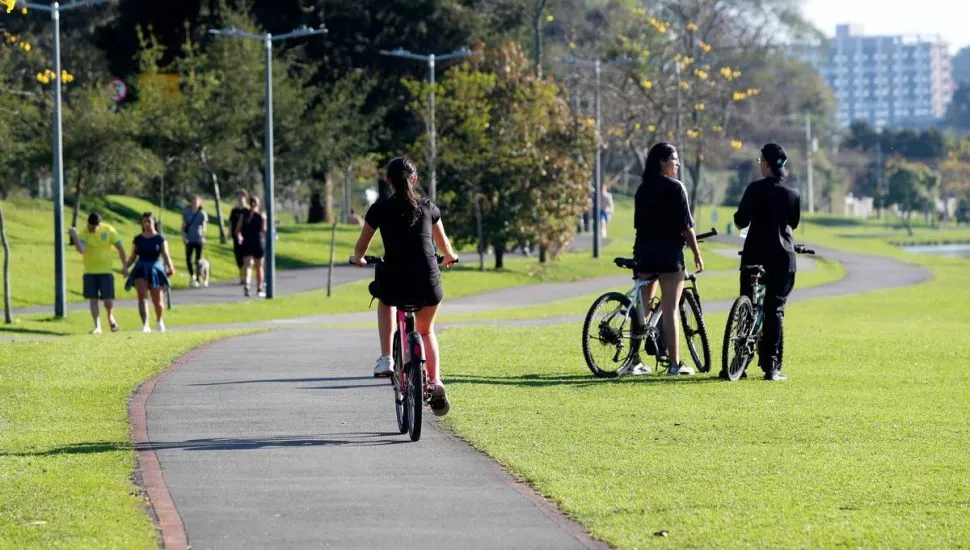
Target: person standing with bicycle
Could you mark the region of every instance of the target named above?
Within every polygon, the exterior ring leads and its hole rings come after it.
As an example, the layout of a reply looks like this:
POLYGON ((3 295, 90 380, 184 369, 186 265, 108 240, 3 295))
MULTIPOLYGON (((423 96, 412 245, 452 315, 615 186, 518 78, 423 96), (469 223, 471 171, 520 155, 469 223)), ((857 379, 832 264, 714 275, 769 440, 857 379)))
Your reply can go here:
POLYGON ((415 198, 414 188, 418 181, 416 167, 407 157, 397 157, 387 165, 386 182, 393 189, 393 194, 374 203, 366 213, 363 227, 350 262, 361 267, 366 265, 364 258, 376 232, 380 230, 385 252, 384 266, 377 275, 378 323, 381 353, 374 370, 374 377, 390 377, 395 366, 391 357, 394 310, 395 305, 422 306, 415 314, 415 329, 421 336, 425 348, 427 372, 432 385, 430 405, 432 412, 438 416, 446 415, 450 407, 440 376, 438 344, 434 330, 435 317, 444 295, 434 245, 443 252, 445 266, 450 266, 457 262, 458 258, 444 230, 439 209, 428 200, 415 198))
MULTIPOLYGON (((661 305, 663 329, 669 360, 667 375, 693 375, 694 371, 682 363, 680 357, 680 331, 679 306, 686 276, 684 252, 685 242, 692 250, 696 271, 703 271, 704 267, 695 232, 685 186, 675 178, 679 171, 680 163, 677 151, 671 144, 663 142, 655 145, 649 151, 641 184, 636 191, 634 225, 636 232, 634 250, 638 275, 642 279, 656 275, 661 289, 661 305)), ((621 374, 648 374, 650 369, 637 358, 621 374)), ((657 282, 642 289, 644 295, 643 304, 651 304, 656 294, 657 282)))
MULTIPOLYGON (((760 265, 765 269, 764 325, 758 351, 760 368, 764 371, 766 380, 781 381, 788 379, 782 371, 783 330, 784 308, 795 283, 796 257, 793 230, 798 227, 800 219, 800 195, 798 191, 786 185, 788 157, 783 147, 771 142, 763 147, 758 161, 762 178, 748 185, 733 219, 739 229, 749 228, 742 252, 741 266, 760 265)), ((740 293, 751 298, 753 290, 750 280, 741 273, 740 293)))

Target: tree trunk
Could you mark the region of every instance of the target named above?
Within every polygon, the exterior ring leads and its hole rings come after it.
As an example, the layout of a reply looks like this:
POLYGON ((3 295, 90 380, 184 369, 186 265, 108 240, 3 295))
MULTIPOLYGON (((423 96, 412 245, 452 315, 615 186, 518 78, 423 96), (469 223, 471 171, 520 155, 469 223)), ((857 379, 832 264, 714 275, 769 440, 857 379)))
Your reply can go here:
POLYGON ((542 78, 542 32, 542 16, 547 0, 535 0, 535 10, 533 20, 534 46, 534 59, 536 74, 537 78, 542 78))
POLYGON ((694 160, 693 166, 690 170, 692 182, 693 183, 691 192, 690 203, 691 214, 694 218, 697 212, 700 183, 700 175, 702 167, 701 154, 700 148, 699 147, 694 160))
POLYGON ((483 232, 483 228, 481 211, 480 198, 476 195, 474 198, 475 211, 478 242, 479 264, 479 271, 484 272, 485 270, 485 258, 486 246, 483 232))
POLYGON ((324 191, 324 221, 329 224, 335 222, 334 207, 334 185, 331 171, 327 170, 325 178, 324 191))
POLYGON ((228 242, 224 225, 224 220, 221 205, 221 196, 218 178, 215 172, 211 170, 207 170, 211 178, 215 200, 216 213, 219 232, 220 243, 224 245, 228 242))
POLYGON ((493 243, 495 258, 495 269, 504 269, 504 256, 506 245, 507 244, 503 241, 493 243))
POLYGON ((82 173, 79 168, 75 170, 76 178, 76 186, 75 201, 73 207, 71 227, 77 227, 77 221, 79 216, 79 212, 82 194, 82 173))
POLYGON ((5 229, 2 205, 0 205, 0 242, 1 240, 4 253, 3 278, 4 306, 5 324, 12 324, 12 315, 10 289, 10 251, 5 229))
POLYGON ((540 244, 539 249, 539 262, 543 264, 547 262, 547 250, 545 246, 540 244))

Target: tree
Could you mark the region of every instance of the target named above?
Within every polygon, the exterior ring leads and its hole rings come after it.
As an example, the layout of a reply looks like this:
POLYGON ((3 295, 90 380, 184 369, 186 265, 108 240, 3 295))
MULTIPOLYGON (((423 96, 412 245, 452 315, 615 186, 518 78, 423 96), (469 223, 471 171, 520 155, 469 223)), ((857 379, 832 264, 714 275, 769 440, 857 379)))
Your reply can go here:
MULTIPOLYGON (((960 83, 955 91, 947 112, 946 118, 947 124, 957 129, 965 132, 970 130, 970 80, 965 80, 960 83)), ((966 50, 970 54, 970 49, 966 50)))
MULTIPOLYGON (((591 125, 573 119, 556 83, 536 77, 522 49, 510 42, 497 49, 489 50, 480 67, 467 63, 452 69, 437 85, 439 128, 439 203, 457 242, 471 243, 479 240, 479 226, 483 244, 489 244, 495 249, 495 268, 503 268, 505 252, 521 242, 537 242, 555 255, 561 253, 572 238, 575 220, 589 206, 588 177, 594 139, 591 125)), ((427 83, 412 80, 405 83, 414 97, 412 111, 426 113, 427 83)), ((426 151, 427 144, 422 136, 415 145, 415 150, 426 151)))
POLYGON ((904 160, 896 160, 891 165, 888 181, 888 193, 885 200, 889 204, 894 204, 899 210, 908 232, 912 236, 911 217, 912 213, 918 211, 926 212, 933 208, 936 189, 939 183, 939 175, 931 170, 925 165, 904 160))

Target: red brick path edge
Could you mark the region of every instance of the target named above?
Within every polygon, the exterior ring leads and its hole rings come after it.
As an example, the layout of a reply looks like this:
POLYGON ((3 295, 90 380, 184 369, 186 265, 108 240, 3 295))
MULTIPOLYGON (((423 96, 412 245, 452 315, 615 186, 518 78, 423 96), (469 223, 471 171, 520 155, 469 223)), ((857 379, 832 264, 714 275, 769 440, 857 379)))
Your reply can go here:
POLYGON ((156 527, 160 531, 162 547, 168 550, 189 550, 189 546, 183 523, 164 479, 158 457, 149 440, 147 428, 147 401, 159 381, 168 374, 203 352, 216 341, 194 348, 179 358, 163 371, 140 385, 129 401, 128 414, 131 425, 131 438, 136 450, 137 465, 134 477, 136 483, 145 490, 156 527))

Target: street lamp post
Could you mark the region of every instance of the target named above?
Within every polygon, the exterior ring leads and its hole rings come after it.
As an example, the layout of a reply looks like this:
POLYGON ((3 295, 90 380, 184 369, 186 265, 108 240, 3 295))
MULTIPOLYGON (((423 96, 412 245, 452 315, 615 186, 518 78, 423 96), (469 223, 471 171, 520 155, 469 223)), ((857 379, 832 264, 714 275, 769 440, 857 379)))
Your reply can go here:
POLYGON ((266 238, 265 269, 266 299, 275 297, 275 238, 274 163, 273 113, 272 64, 272 44, 278 41, 327 33, 325 28, 312 29, 304 26, 288 33, 275 35, 269 33, 262 35, 246 32, 233 28, 210 30, 209 34, 261 41, 265 50, 265 117, 264 144, 265 154, 264 197, 266 221, 268 229, 266 238))
POLYGON ((424 61, 428 63, 430 89, 429 98, 429 127, 428 127, 430 150, 429 166, 430 176, 429 194, 431 202, 436 202, 436 154, 435 97, 435 73, 436 61, 441 61, 478 55, 480 52, 463 49, 445 54, 433 54, 426 55, 416 54, 400 48, 391 51, 381 50, 380 53, 387 56, 405 58, 420 61, 424 61))
POLYGON ((603 66, 630 64, 631 60, 619 59, 610 61, 594 60, 585 60, 569 56, 563 59, 563 63, 587 67, 593 67, 595 74, 595 128, 597 145, 595 158, 593 204, 593 246, 592 253, 594 258, 598 258, 600 254, 600 211, 602 166, 601 111, 601 75, 603 66))
POLYGON ((63 318, 66 313, 66 281, 63 208, 64 183, 62 125, 62 85, 60 43, 60 13, 78 8, 103 4, 110 0, 82 0, 61 6, 58 2, 48 5, 19 1, 17 6, 50 13, 53 24, 54 70, 55 74, 53 120, 54 218, 55 276, 55 318, 63 318))

